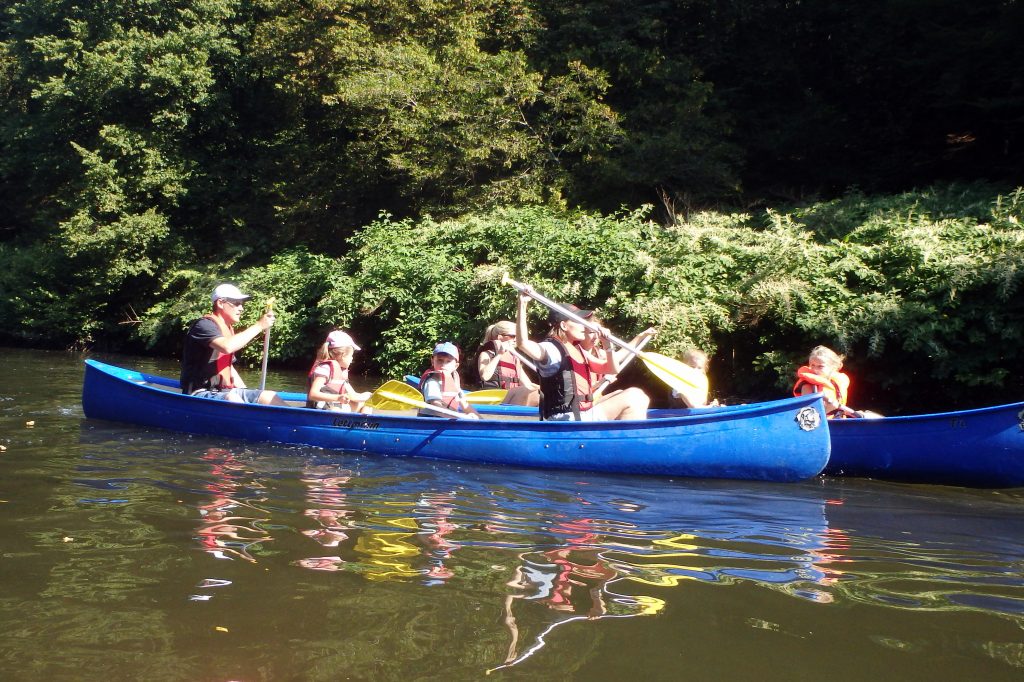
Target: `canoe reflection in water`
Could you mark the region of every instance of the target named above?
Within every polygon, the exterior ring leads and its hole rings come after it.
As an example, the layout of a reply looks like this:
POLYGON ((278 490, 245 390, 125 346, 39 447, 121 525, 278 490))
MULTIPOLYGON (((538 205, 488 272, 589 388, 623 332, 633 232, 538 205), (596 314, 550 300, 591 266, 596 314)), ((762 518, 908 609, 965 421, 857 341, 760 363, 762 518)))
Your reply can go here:
POLYGON ((415 503, 393 503, 387 506, 403 509, 395 519, 353 508, 343 487, 352 479, 351 471, 340 474, 334 466, 320 465, 306 468, 301 479, 306 488, 306 499, 311 506, 304 511, 304 516, 316 522, 320 527, 302 530, 303 535, 312 539, 325 548, 335 549, 336 554, 303 558, 292 563, 303 568, 324 571, 346 570, 359 573, 371 580, 417 579, 426 585, 440 585, 455 575, 445 562, 458 545, 445 538, 457 527, 448 520, 453 511, 454 494, 443 491, 424 491, 415 503))
MULTIPOLYGON (((705 539, 688 534, 652 539, 647 546, 607 540, 609 530, 621 536, 647 536, 651 530, 616 523, 613 530, 607 521, 585 518, 557 524, 550 529, 552 533, 570 535, 565 545, 545 550, 521 553, 508 586, 514 590, 504 600, 504 623, 509 632, 510 642, 505 661, 487 672, 517 665, 538 652, 546 644, 546 638, 556 627, 575 621, 655 615, 665 609, 666 601, 654 596, 629 593, 637 583, 672 588, 689 579, 728 584, 737 578, 747 578, 818 603, 832 603, 832 595, 827 591, 809 588, 808 583, 826 587, 835 583, 842 573, 833 566, 843 561, 837 553, 848 546, 848 538, 840 531, 832 531, 825 526, 816 531, 800 533, 800 554, 779 555, 780 566, 767 569, 743 568, 744 559, 754 559, 757 564, 765 557, 728 552, 716 552, 705 539), (516 612, 538 606, 565 616, 548 625, 528 642, 524 642, 516 612), (722 558, 730 555, 738 562, 734 567, 723 566, 722 558), (783 568, 782 562, 797 562, 796 567, 783 568), (685 557, 690 565, 676 561, 685 557)), ((533 614, 531 622, 548 620, 533 614)), ((771 548, 763 548, 764 552, 770 557, 771 548)))
MULTIPOLYGON (((539 677, 567 663, 631 661, 662 643, 680 642, 683 651, 729 655, 731 637, 777 633, 797 657, 847 638, 875 648, 882 630, 879 665, 926 647, 951 649, 961 660, 1021 667, 1020 624, 1024 615, 1024 492, 962 489, 827 478, 793 485, 609 475, 461 465, 261 444, 222 446, 225 441, 82 420, 76 460, 52 456, 46 466, 72 467, 58 491, 61 503, 97 529, 121 534, 101 565, 111 573, 101 596, 135 588, 120 568, 124 548, 152 542, 154 528, 168 540, 150 548, 161 557, 183 555, 200 589, 178 582, 180 564, 160 560, 171 596, 214 602, 210 615, 264 613, 295 632, 296 657, 313 661, 323 644, 338 649, 338 665, 351 661, 355 642, 365 663, 372 666, 379 651, 398 652, 418 662, 428 646, 457 671, 452 677, 470 680, 489 668, 515 666, 507 673, 539 677), (800 626, 810 618, 835 626, 805 640, 800 626), (628 645, 621 658, 592 658, 603 644, 628 645)), ((53 595, 92 589, 95 571, 76 580, 72 563, 54 568, 53 595)), ((81 560, 104 552, 75 532, 76 542, 59 542, 55 556, 81 560)), ((278 630, 255 636, 245 653, 272 649, 278 630)), ((181 613, 188 620, 171 626, 188 627, 207 610, 197 605, 181 613)), ((129 569, 149 576, 154 567, 134 560, 129 569)), ((36 521, 44 528, 63 519, 48 512, 36 521)), ((822 661, 856 650, 842 644, 822 661)))
POLYGON ((200 456, 212 475, 203 487, 213 498, 199 506, 203 522, 197 533, 201 548, 220 559, 262 560, 264 543, 274 540, 267 527, 304 537, 304 552, 287 563, 311 571, 354 573, 369 581, 396 581, 462 589, 487 574, 504 573, 503 591, 490 592, 502 605, 507 647, 494 670, 517 665, 543 649, 551 632, 568 623, 656 615, 667 609, 668 590, 691 581, 724 585, 745 581, 819 604, 831 603, 846 540, 844 533, 827 527, 825 508, 832 500, 813 486, 740 485, 716 481, 676 483, 644 478, 567 476, 555 472, 463 470, 438 465, 426 473, 404 461, 391 464, 397 471, 355 473, 337 465, 308 461, 293 474, 260 472, 257 461, 213 447, 200 456), (280 517, 287 511, 289 480, 299 483, 294 522, 280 517), (466 556, 456 550, 472 548, 466 556))
MULTIPOLYGON (((230 451, 220 448, 208 448, 200 458, 210 465, 211 480, 203 487, 214 496, 209 502, 198 506, 202 521, 196 532, 198 541, 202 549, 220 559, 236 558, 256 562, 250 550, 274 539, 259 524, 269 520, 269 513, 240 498, 252 495, 245 492, 248 470, 230 451), (247 512, 259 514, 259 516, 246 516, 247 512)), ((263 485, 256 481, 249 481, 248 488, 258 490, 263 485)))

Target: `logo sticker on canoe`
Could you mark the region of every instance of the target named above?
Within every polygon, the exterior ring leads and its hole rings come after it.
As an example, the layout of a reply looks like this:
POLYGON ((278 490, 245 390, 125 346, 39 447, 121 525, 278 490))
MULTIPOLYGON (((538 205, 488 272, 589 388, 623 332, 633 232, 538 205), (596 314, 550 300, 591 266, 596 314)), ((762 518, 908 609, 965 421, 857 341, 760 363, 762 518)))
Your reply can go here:
POLYGON ((375 430, 379 428, 379 423, 356 418, 335 418, 332 423, 333 426, 341 428, 352 429, 375 430))
POLYGON ((820 414, 817 410, 811 407, 803 407, 796 415, 795 420, 801 429, 805 431, 810 431, 819 427, 821 422, 820 414))

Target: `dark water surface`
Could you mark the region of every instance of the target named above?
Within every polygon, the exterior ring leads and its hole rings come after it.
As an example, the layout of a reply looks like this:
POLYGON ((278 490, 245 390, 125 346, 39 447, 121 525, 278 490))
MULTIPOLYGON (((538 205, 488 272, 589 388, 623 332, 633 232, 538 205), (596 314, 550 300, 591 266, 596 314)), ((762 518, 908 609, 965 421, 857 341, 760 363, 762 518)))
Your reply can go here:
MULTIPOLYGON (((793 484, 682 480, 462 466, 192 436, 83 419, 80 401, 83 356, 0 348, 0 515, 0 679, 5 680, 700 680, 1023 680, 1024 676, 1024 489, 996 491, 830 479, 793 484)), ((133 368, 174 374, 173 362, 105 357, 133 368)), ((297 390, 300 377, 272 374, 269 385, 297 390)))

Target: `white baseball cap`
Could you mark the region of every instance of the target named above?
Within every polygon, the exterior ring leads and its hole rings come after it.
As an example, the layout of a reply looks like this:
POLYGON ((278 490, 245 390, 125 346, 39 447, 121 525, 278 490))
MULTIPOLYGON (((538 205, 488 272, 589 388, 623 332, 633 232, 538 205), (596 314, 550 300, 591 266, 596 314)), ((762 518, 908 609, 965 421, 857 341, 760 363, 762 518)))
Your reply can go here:
POLYGON ((335 330, 330 333, 327 338, 328 348, 351 347, 358 351, 362 349, 354 342, 354 339, 346 332, 339 330, 335 330))
POLYGON ((239 301, 243 301, 251 299, 252 297, 240 291, 235 285, 227 283, 222 283, 215 288, 211 296, 211 301, 215 302, 219 299, 227 299, 239 301))

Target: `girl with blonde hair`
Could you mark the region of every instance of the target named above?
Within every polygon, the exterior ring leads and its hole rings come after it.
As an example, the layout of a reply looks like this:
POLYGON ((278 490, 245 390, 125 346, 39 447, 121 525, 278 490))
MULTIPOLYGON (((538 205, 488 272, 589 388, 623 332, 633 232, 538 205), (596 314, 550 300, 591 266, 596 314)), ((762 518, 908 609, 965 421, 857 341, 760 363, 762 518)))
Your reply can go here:
POLYGON ((481 387, 485 389, 504 389, 508 391, 503 403, 507 404, 536 406, 539 400, 538 387, 531 379, 527 373, 521 358, 515 351, 516 327, 511 321, 503 320, 489 326, 484 335, 478 356, 477 367, 481 382, 481 387))
POLYGON ((793 389, 793 395, 798 396, 818 392, 822 393, 827 416, 830 418, 857 415, 847 404, 849 395, 850 377, 841 371, 844 358, 826 346, 817 346, 810 352, 807 365, 800 367, 797 371, 797 379, 793 389))
POLYGON ((357 392, 349 381, 349 370, 355 351, 361 350, 349 334, 338 329, 330 333, 325 341, 319 348, 314 362, 308 375, 307 407, 321 409, 332 409, 348 412, 369 411, 363 405, 371 396, 371 392, 357 392))

